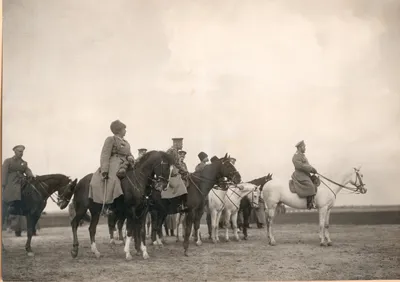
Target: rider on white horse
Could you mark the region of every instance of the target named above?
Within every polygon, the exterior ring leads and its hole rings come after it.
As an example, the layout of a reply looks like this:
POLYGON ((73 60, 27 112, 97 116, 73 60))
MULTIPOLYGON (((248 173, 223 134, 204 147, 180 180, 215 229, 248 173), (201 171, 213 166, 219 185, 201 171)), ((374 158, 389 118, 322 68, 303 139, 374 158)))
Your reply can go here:
POLYGON ((292 175, 292 184, 294 185, 294 189, 298 195, 298 196, 302 198, 307 197, 307 208, 310 209, 315 208, 314 197, 317 191, 317 187, 319 186, 318 179, 311 176, 311 173, 316 174, 317 170, 312 166, 309 163, 305 155, 306 146, 303 140, 296 144, 297 151, 294 155, 292 159, 295 169, 292 175))

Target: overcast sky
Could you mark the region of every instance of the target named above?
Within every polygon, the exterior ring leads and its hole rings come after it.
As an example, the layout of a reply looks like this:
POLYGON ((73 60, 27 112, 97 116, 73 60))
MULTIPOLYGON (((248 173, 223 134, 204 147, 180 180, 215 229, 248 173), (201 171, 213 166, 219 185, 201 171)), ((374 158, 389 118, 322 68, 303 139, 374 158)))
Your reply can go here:
MULTIPOLYGON (((308 159, 322 175, 335 175, 360 163, 369 192, 365 195, 338 194, 337 205, 400 204, 400 192, 397 179, 400 172, 400 31, 400 3, 396 1, 353 1, 349 0, 303 1, 167 1, 140 1, 118 0, 101 1, 87 0, 4 0, 3 160, 13 155, 12 146, 22 143, 26 146, 25 159, 35 174, 63 173, 78 179, 98 169, 101 149, 105 138, 111 134, 109 124, 117 118, 127 124, 127 138, 136 157, 139 147, 165 150, 172 144, 171 137, 183 137, 190 171, 199 161, 196 155, 201 151, 220 156, 227 152, 237 158, 237 167, 245 181, 271 173, 286 183, 294 169, 291 159, 298 141, 305 139, 308 159)), ((47 210, 58 210, 49 200, 47 210)))

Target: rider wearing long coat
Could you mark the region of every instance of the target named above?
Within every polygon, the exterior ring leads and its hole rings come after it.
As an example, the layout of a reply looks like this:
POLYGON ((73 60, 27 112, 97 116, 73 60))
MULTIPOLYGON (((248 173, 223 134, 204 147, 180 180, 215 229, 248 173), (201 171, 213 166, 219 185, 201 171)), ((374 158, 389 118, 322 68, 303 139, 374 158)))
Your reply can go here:
POLYGON ((292 158, 293 163, 295 168, 295 170, 292 175, 293 184, 294 184, 296 192, 299 196, 303 198, 307 198, 307 202, 308 208, 311 208, 313 196, 316 194, 316 187, 311 178, 311 173, 317 173, 316 169, 310 165, 304 153, 305 151, 305 145, 304 141, 300 141, 300 142, 296 144, 297 151, 292 158))
POLYGON ((94 202, 103 204, 105 198, 105 204, 111 204, 114 200, 116 198, 123 194, 120 180, 124 175, 128 166, 133 164, 134 158, 132 154, 130 144, 123 137, 126 131, 126 126, 118 120, 111 123, 110 129, 114 135, 106 138, 101 152, 100 161, 100 166, 93 175, 90 183, 89 198, 92 198, 94 202))
POLYGON ((18 145, 13 148, 15 154, 13 157, 5 159, 3 163, 2 176, 3 202, 4 201, 10 204, 10 213, 17 215, 21 214, 21 208, 20 206, 22 185, 25 177, 32 178, 33 176, 31 169, 28 167, 28 163, 22 159, 23 153, 26 147, 22 145, 18 145))

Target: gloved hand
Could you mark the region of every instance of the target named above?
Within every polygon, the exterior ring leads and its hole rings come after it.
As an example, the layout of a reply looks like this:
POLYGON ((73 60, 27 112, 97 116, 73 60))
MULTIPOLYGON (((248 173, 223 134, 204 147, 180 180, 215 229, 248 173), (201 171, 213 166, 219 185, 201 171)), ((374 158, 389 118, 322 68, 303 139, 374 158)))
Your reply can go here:
POLYGON ((103 179, 109 179, 109 177, 108 172, 102 172, 102 175, 103 179))
POLYGON ((128 156, 127 159, 130 163, 134 163, 135 161, 134 157, 132 156, 128 156))

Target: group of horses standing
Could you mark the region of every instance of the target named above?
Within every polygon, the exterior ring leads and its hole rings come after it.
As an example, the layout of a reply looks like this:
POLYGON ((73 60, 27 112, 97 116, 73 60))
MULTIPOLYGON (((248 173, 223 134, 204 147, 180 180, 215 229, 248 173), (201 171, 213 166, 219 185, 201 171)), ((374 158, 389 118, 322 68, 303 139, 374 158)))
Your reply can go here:
MULTIPOLYGON (((278 206, 284 204, 297 209, 307 209, 306 200, 289 191, 289 182, 272 181, 272 174, 242 184, 242 176, 230 161, 228 154, 225 156, 206 166, 202 171, 190 173, 188 177, 187 196, 187 211, 184 215, 183 230, 183 241, 184 255, 188 256, 189 240, 192 230, 197 246, 202 244, 200 233, 200 220, 206 211, 210 239, 215 243, 219 242, 218 225, 222 212, 225 212, 226 239, 229 240, 228 232, 229 220, 232 218, 235 239, 238 239, 236 220, 239 209, 242 209, 244 218, 243 233, 247 240, 247 224, 251 207, 257 207, 262 192, 266 206, 268 239, 271 246, 276 244, 272 231, 272 224, 278 206), (230 183, 227 187, 224 183, 230 183)), ((145 259, 149 258, 146 246, 146 235, 145 228, 146 216, 150 212, 152 223, 151 241, 155 244, 162 244, 162 224, 168 214, 176 214, 181 201, 179 197, 168 199, 161 198, 161 192, 168 184, 173 160, 166 152, 153 150, 143 155, 134 166, 128 169, 125 177, 121 179, 123 194, 113 201, 114 212, 108 219, 111 240, 116 223, 121 236, 122 225, 126 220, 126 235, 124 247, 125 259, 131 260, 130 244, 133 238, 136 250, 145 259)), ((77 257, 79 249, 77 231, 79 224, 89 209, 91 216, 89 230, 91 250, 96 256, 101 257, 96 245, 96 231, 103 205, 92 201, 89 197, 89 186, 92 172, 78 181, 61 174, 38 176, 25 186, 22 193, 23 211, 27 219, 27 235, 26 250, 29 256, 33 256, 31 245, 32 231, 46 205, 47 199, 57 191, 57 205, 64 210, 72 198, 75 210, 75 215, 71 222, 73 236, 72 257, 77 257)), ((363 177, 359 167, 342 172, 339 183, 321 175, 330 185, 321 180, 324 185, 319 188, 315 197, 316 205, 319 211, 320 244, 324 246, 332 245, 328 230, 330 212, 335 202, 336 196, 342 188, 363 194, 367 191, 363 182, 363 177)), ((6 206, 3 201, 3 211, 6 206)))

